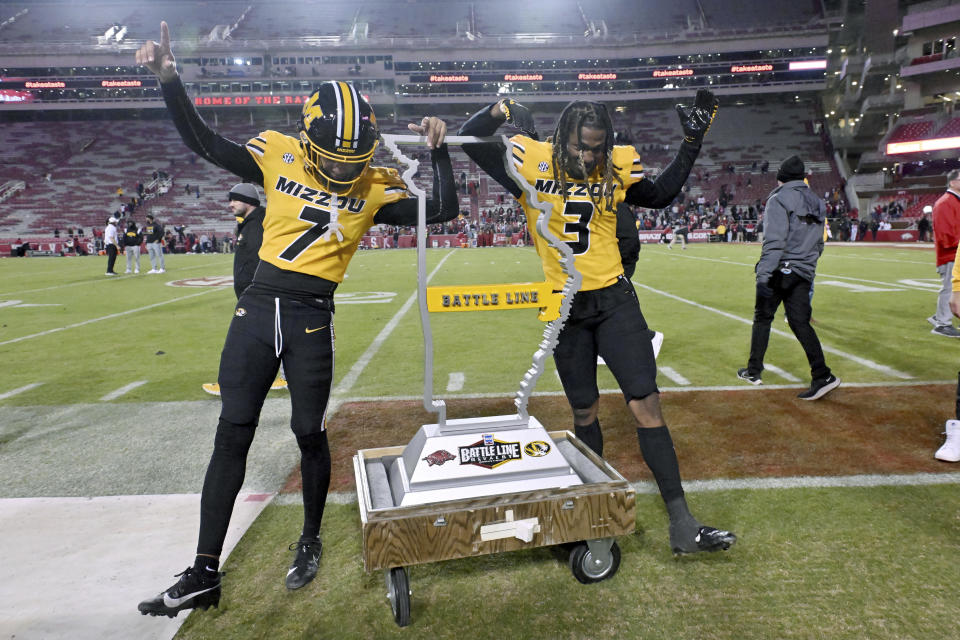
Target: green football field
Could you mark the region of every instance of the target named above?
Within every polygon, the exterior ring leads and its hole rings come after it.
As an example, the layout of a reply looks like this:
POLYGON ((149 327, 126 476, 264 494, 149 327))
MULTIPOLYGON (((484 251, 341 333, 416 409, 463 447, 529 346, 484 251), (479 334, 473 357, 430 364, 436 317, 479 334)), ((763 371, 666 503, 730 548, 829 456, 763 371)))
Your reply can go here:
MULTIPOLYGON (((115 402, 171 401, 203 398, 200 384, 214 380, 220 351, 235 301, 231 286, 171 286, 208 284, 232 273, 230 255, 169 256, 167 274, 104 278, 105 258, 0 260, 0 353, 8 363, 31 363, 7 367, 0 375, 0 393, 32 384, 41 385, 1 400, 2 404, 32 405, 94 402, 131 382, 146 382, 116 398, 115 402)), ((926 318, 934 312, 938 283, 931 252, 909 248, 829 246, 820 262, 815 288, 814 319, 830 365, 845 382, 880 383, 951 380, 955 375, 957 342, 930 334, 926 318)), ((648 325, 666 335, 659 363, 671 373, 658 378, 661 388, 735 385, 734 371, 746 363, 753 301, 752 270, 759 251, 757 245, 692 245, 685 251, 650 245, 642 250, 634 279, 648 325)), ((338 394, 354 399, 422 394, 423 344, 418 307, 412 303, 416 280, 414 251, 360 251, 351 263, 346 281, 338 288, 336 313, 338 394), (377 348, 360 372, 353 369, 373 343, 377 348)), ((534 311, 519 311, 431 314, 435 351, 435 390, 444 395, 452 374, 462 374, 462 389, 451 394, 513 394, 543 331, 534 311)), ((523 282, 542 279, 533 249, 431 250, 427 263, 432 285, 523 282)), ((803 354, 785 323, 777 321, 766 361, 776 367, 765 374, 766 384, 806 383, 809 373, 803 354)), ((561 390, 551 368, 541 378, 537 391, 561 390)), ((600 388, 615 389, 615 381, 601 367, 600 388)))
MULTIPOLYGON (((727 553, 676 559, 669 553, 664 508, 648 479, 612 376, 598 367, 608 457, 637 487, 637 534, 621 538, 622 566, 614 578, 591 586, 574 581, 559 548, 543 548, 411 567, 412 625, 401 630, 392 622, 382 572, 364 574, 361 559, 361 531, 348 460, 356 448, 404 444, 428 415, 417 407, 423 392, 423 339, 416 298, 415 252, 408 250, 359 252, 337 294, 335 387, 330 420, 335 486, 324 520, 324 554, 318 579, 296 593, 281 584, 301 514, 295 487, 296 467, 276 471, 294 482, 263 511, 226 562, 221 608, 192 614, 177 635, 184 638, 758 638, 957 638, 956 560, 960 555, 960 475, 955 466, 932 460, 945 420, 952 416, 960 342, 931 334, 926 318, 934 312, 938 287, 932 248, 828 245, 819 265, 812 313, 829 363, 844 385, 817 403, 799 403, 793 396, 810 381, 802 350, 780 317, 774 322, 763 387, 750 387, 734 376, 748 354, 757 245, 693 244, 684 249, 645 245, 633 279, 649 326, 665 334, 658 377, 694 513, 705 522, 737 531, 740 542, 727 553)), ((0 259, 0 416, 16 426, 0 426, 0 465, 18 471, 0 497, 30 496, 30 462, 14 456, 21 450, 43 453, 35 474, 74 477, 79 488, 71 494, 36 483, 35 495, 121 495, 138 491, 120 463, 88 490, 76 469, 95 454, 48 425, 59 415, 111 415, 144 407, 174 415, 217 400, 201 391, 201 384, 215 381, 220 349, 236 303, 230 281, 231 255, 167 257, 167 274, 104 277, 105 258, 0 259)), ((475 410, 506 412, 544 329, 533 310, 432 314, 435 391, 458 417, 475 410)), ((543 278, 532 248, 429 250, 430 283, 447 285, 536 281, 543 278)), ((570 427, 559 382, 550 363, 530 407, 551 430, 570 427)), ((198 491, 215 424, 195 436, 196 460, 187 482, 168 492, 198 491)), ((158 469, 181 464, 162 447, 149 453, 158 469)), ((135 457, 136 441, 116 455, 135 457)))

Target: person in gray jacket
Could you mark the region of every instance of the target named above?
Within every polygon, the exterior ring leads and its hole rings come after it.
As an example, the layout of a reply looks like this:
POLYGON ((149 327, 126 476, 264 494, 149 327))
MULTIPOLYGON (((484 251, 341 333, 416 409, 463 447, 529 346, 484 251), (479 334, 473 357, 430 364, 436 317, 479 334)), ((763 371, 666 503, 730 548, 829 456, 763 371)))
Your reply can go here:
POLYGON ((764 356, 768 345, 771 323, 782 301, 790 328, 803 347, 811 369, 812 384, 797 397, 806 401, 819 399, 837 387, 841 383, 826 364, 820 342, 810 322, 811 314, 810 293, 818 260, 824 246, 825 203, 804 183, 805 167, 800 157, 794 155, 783 162, 777 174, 778 186, 769 195, 764 213, 764 237, 760 259, 756 266, 756 298, 748 366, 737 371, 738 377, 755 385, 761 384, 764 356))

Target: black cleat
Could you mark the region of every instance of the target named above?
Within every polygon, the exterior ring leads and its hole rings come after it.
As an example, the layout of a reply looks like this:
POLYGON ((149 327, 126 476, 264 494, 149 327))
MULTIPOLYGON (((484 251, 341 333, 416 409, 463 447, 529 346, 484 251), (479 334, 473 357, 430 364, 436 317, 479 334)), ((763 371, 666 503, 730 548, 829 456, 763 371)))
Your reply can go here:
POLYGON ((707 526, 701 526, 693 540, 688 542, 672 541, 673 553, 677 555, 704 552, 713 552, 723 550, 728 550, 737 540, 736 535, 731 532, 707 526))
MULTIPOLYGON (((828 378, 813 380, 809 389, 797 395, 799 399, 811 401, 819 399, 840 385, 841 380, 832 374, 827 377, 828 378)), ((960 331, 957 335, 960 336, 960 331)))
POLYGON ((155 597, 140 603, 137 609, 144 615, 165 615, 171 618, 175 617, 181 610, 198 608, 207 609, 211 606, 218 607, 221 594, 221 572, 210 572, 197 571, 192 567, 188 567, 184 572, 175 575, 180 577, 177 583, 155 597))
POLYGON ((750 373, 748 368, 740 368, 737 372, 737 377, 753 385, 761 385, 762 383, 761 376, 758 374, 754 374, 750 373))
POLYGON ((286 575, 285 584, 288 589, 295 590, 304 586, 314 579, 317 573, 322 550, 322 541, 318 538, 305 538, 301 537, 299 541, 290 545, 288 550, 296 550, 295 558, 286 575))

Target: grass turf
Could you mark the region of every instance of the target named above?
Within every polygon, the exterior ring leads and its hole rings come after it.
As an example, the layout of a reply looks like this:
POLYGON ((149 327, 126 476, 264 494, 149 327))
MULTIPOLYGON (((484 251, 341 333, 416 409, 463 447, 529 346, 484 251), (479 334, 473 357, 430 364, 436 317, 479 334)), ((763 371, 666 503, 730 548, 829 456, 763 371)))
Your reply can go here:
POLYGON ((297 506, 269 506, 228 559, 221 608, 192 614, 176 637, 182 640, 225 638, 380 638, 403 637, 446 638, 668 638, 763 639, 777 638, 888 639, 958 637, 950 628, 956 615, 954 560, 960 549, 955 533, 960 520, 955 486, 714 492, 691 495, 691 504, 704 520, 727 523, 742 536, 730 552, 675 559, 668 551, 666 517, 659 497, 650 495, 638 498, 638 534, 619 538, 623 554, 619 573, 606 582, 583 586, 574 579, 559 548, 545 548, 420 565, 409 569, 413 624, 404 630, 395 625, 387 600, 383 572, 362 572, 359 517, 356 505, 328 505, 320 577, 298 593, 285 590, 282 577, 292 556, 282 543, 296 536, 301 512, 297 506))

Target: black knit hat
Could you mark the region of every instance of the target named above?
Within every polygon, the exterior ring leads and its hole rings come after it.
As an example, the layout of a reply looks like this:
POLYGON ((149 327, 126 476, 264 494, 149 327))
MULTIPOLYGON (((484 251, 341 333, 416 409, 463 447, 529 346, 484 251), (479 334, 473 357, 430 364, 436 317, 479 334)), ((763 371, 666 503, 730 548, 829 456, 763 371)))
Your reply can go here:
POLYGON ((228 195, 228 200, 235 200, 249 204, 253 206, 260 206, 260 201, 259 192, 253 184, 247 183, 240 183, 232 187, 228 195))
POLYGON ((805 168, 802 160, 798 155, 793 155, 785 160, 780 166, 777 175, 777 180, 784 183, 797 180, 803 180, 805 177, 805 168))

